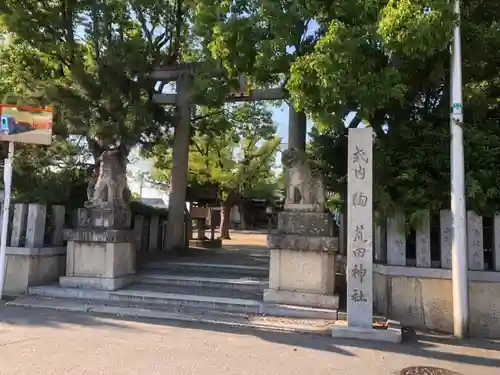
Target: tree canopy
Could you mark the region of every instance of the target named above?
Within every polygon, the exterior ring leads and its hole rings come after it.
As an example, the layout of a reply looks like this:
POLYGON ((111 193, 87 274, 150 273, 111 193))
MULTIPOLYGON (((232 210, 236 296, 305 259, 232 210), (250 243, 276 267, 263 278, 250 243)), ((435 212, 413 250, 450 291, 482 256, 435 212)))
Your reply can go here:
MULTIPOLYGON (((193 135, 189 152, 188 177, 191 186, 209 185, 217 187, 223 208, 223 213, 228 215, 233 206, 239 204, 246 199, 257 198, 273 198, 280 190, 279 181, 273 169, 280 141, 276 134, 276 126, 273 121, 270 112, 266 110, 263 104, 244 104, 230 106, 225 110, 215 115, 203 118, 203 122, 213 122, 212 126, 206 123, 199 128, 217 130, 205 132, 198 131, 193 135)), ((152 177, 157 181, 162 182, 169 181, 171 168, 171 152, 163 145, 156 145, 151 152, 147 154, 154 162, 152 177)), ((228 227, 223 227, 221 231, 227 231, 228 227)), ((229 236, 226 232, 222 236, 229 236)))
MULTIPOLYGON (((220 60, 230 72, 247 72, 252 75, 254 85, 284 84, 295 107, 308 113, 315 121, 312 152, 322 168, 333 191, 341 191, 345 180, 346 127, 357 127, 362 121, 376 132, 376 205, 381 212, 404 208, 409 214, 426 207, 435 211, 449 205, 449 109, 450 41, 456 20, 452 6, 447 0, 380 0, 329 2, 317 0, 271 2, 253 1, 199 3, 197 14, 213 14, 198 19, 200 26, 195 30, 203 40, 206 54, 220 60), (348 114, 355 117, 350 122, 345 120, 348 114)), ((462 14, 464 86, 464 125, 466 145, 467 192, 469 208, 485 214, 498 211, 500 192, 497 188, 500 176, 493 162, 498 158, 498 103, 499 15, 500 5, 492 0, 475 0, 462 4, 462 14)))
POLYGON ((24 101, 34 97, 54 105, 60 125, 65 125, 69 134, 85 135, 94 155, 98 155, 107 147, 120 145, 130 148, 153 133, 163 130, 170 120, 169 112, 152 101, 154 86, 147 75, 154 67, 179 61, 183 44, 187 34, 185 18, 188 11, 186 3, 170 1, 91 1, 26 1, 20 2, 0 0, 1 24, 10 37, 11 49, 22 53, 21 63, 33 70, 33 74, 26 77, 21 74, 17 79, 17 85, 31 88, 22 94, 24 101))
MULTIPOLYGON (((207 67, 196 70, 194 94, 197 106, 193 119, 190 166, 214 161, 198 152, 209 142, 220 149, 221 157, 231 160, 231 153, 224 156, 217 142, 228 142, 228 149, 245 146, 231 136, 231 121, 221 103, 241 73, 248 74, 251 87, 281 85, 286 89, 287 99, 298 110, 305 111, 315 122, 311 152, 325 174, 329 189, 338 192, 345 187, 347 127, 356 127, 362 122, 376 132, 376 206, 381 212, 404 208, 409 214, 426 207, 436 211, 447 206, 449 200, 449 50, 452 28, 457 21, 448 0, 360 0, 341 1, 307 0, 258 1, 194 0, 35 1, 0 0, 0 28, 11 41, 2 51, 0 95, 14 102, 55 104, 55 132, 62 143, 53 146, 72 155, 81 152, 73 143, 66 143, 70 134, 85 136, 87 149, 95 156, 108 145, 122 145, 129 148, 140 142, 151 147, 162 172, 167 174, 170 153, 159 154, 170 147, 174 112, 169 108, 153 103, 152 96, 157 88, 147 75, 156 67, 181 62, 200 61, 207 67)), ((499 155, 499 77, 500 41, 499 25, 500 4, 492 0, 472 0, 462 4, 462 15, 467 196, 469 208, 488 215, 498 211, 500 202, 500 176, 495 165, 499 155)), ((224 172, 214 170, 209 173, 222 185, 224 172)), ((205 169, 197 168, 197 179, 207 179, 205 169)), ((237 189, 247 189, 242 181, 237 189)))

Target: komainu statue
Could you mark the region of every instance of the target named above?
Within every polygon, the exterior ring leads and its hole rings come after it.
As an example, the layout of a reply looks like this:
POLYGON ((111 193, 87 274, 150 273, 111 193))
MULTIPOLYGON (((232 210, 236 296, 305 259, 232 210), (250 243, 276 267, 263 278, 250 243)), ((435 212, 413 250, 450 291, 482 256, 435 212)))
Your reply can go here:
POLYGON ((120 149, 112 149, 102 152, 100 159, 100 166, 94 186, 92 188, 92 181, 89 182, 88 195, 91 195, 90 202, 92 206, 97 207, 122 205, 131 201, 131 193, 127 186, 126 165, 125 159, 120 149))
POLYGON ((283 152, 282 161, 286 175, 285 181, 286 185, 286 191, 285 206, 300 204, 311 208, 318 211, 323 211, 325 206, 325 192, 321 175, 315 171, 305 152, 294 147, 283 152))

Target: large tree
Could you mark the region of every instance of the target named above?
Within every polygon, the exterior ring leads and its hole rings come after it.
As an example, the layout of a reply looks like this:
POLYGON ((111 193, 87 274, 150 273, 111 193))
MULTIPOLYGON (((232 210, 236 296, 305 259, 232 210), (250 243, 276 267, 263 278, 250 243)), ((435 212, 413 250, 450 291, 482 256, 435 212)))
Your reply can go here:
MULTIPOLYGON (((16 143, 14 158, 13 183, 13 198, 18 201, 39 202, 50 204, 63 204, 77 207, 83 205, 86 199, 86 175, 89 157, 87 147, 80 137, 70 137, 65 126, 60 120, 60 113, 56 112, 53 130, 53 143, 49 146, 42 146, 16 143)), ((38 56, 37 52, 24 43, 14 44, 6 37, 0 48, 0 94, 1 102, 7 104, 14 104, 31 105, 37 107, 48 105, 47 99, 38 92, 46 81, 53 80, 54 70, 48 69, 45 61, 38 56)), ((8 144, 4 143, 1 149, 1 158, 6 157, 8 144)))
MULTIPOLYGON (((204 117, 197 126, 197 130, 191 141, 189 156, 188 179, 191 186, 212 185, 218 188, 222 208, 221 215, 221 237, 229 240, 229 221, 231 209, 234 205, 239 205, 243 222, 245 218, 244 200, 252 198, 272 197, 280 187, 272 170, 280 141, 276 134, 276 126, 272 120, 271 113, 261 104, 244 104, 232 106, 211 116, 204 117)), ((171 180, 171 155, 165 145, 158 144, 148 155, 154 160, 154 168, 151 174, 156 181, 162 182, 171 180)))
MULTIPOLYGON (((372 127, 377 136, 376 149, 376 203, 381 211, 404 209, 411 213, 427 207, 436 210, 449 203, 449 50, 452 26, 456 22, 451 3, 446 0, 393 0, 341 1, 307 0, 274 2, 250 0, 235 2, 211 2, 209 6, 202 2, 195 11, 200 13, 198 33, 204 40, 206 53, 219 59, 229 72, 249 72, 256 84, 271 84, 283 80, 295 107, 305 111, 315 119, 315 145, 313 149, 328 178, 331 190, 342 191, 345 186, 346 127, 357 127, 361 121, 372 127)), ((499 178, 493 163, 500 156, 496 145, 498 126, 493 125, 498 117, 498 67, 500 40, 498 29, 499 3, 492 0, 475 0, 462 4, 463 39, 465 47, 463 57, 465 90, 465 133, 467 157, 467 190, 469 207, 485 213, 499 208, 497 201, 500 195, 497 189, 499 178)))
POLYGON ((247 76, 251 88, 275 86, 282 86, 290 78, 290 67, 297 58, 311 52, 317 38, 316 31, 314 31, 315 18, 318 14, 317 1, 299 0, 265 1, 257 0, 235 1, 215 0, 217 1, 198 1, 194 13, 193 36, 198 40, 201 47, 198 52, 205 60, 215 60, 224 71, 226 80, 234 81, 242 74, 247 76))
MULTIPOLYGON (((98 165, 102 151, 117 147, 125 165, 130 148, 142 141, 149 142, 152 135, 169 131, 171 124, 171 114, 152 100, 155 88, 148 75, 153 68, 163 64, 171 64, 181 60, 183 43, 187 33, 186 19, 190 3, 186 1, 150 1, 146 0, 126 1, 115 0, 111 1, 19 1, 1 0, 0 4, 1 24, 10 37, 10 44, 23 51, 21 63, 28 69, 36 70, 38 81, 36 87, 24 93, 23 101, 34 98, 54 105, 57 124, 66 127, 67 134, 83 135, 98 165), (51 78, 43 72, 55 73, 51 78)), ((32 76, 25 78, 21 75, 17 84, 36 86, 31 82, 27 82, 32 76)))
MULTIPOLYGON (((345 116, 349 113, 357 114, 350 125, 357 126, 362 119, 376 134, 376 203, 380 211, 404 210, 411 215, 427 208, 436 211, 449 205, 449 160, 450 56, 449 49, 452 28, 455 21, 451 5, 445 0, 423 1, 416 0, 396 1, 391 0, 381 3, 377 1, 345 2, 322 12, 323 17, 318 19, 320 29, 324 30, 312 53, 298 58, 292 66, 292 74, 287 86, 296 105, 311 114, 317 120, 316 149, 333 160, 332 150, 338 149, 341 165, 324 163, 324 171, 338 181, 345 176, 345 168, 346 130, 345 116)), ((498 3, 490 0, 476 0, 462 4, 463 39, 466 46, 463 53, 465 130, 468 207, 484 214, 491 214, 500 208, 500 191, 497 187, 500 177, 493 165, 499 156, 499 129, 496 125, 498 116, 499 76, 498 69, 500 38, 498 32, 498 3)))

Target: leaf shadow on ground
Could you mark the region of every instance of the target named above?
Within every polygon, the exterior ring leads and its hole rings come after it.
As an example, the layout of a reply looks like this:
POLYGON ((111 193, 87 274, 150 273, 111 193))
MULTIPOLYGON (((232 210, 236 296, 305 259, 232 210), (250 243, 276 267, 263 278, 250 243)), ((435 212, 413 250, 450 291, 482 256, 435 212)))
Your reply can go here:
MULTIPOLYGON (((393 353, 428 359, 446 361, 456 363, 500 368, 500 355, 490 357, 481 354, 481 350, 500 352, 500 341, 473 339, 462 341, 456 340, 447 336, 431 334, 421 334, 411 335, 401 344, 386 343, 356 340, 349 340, 333 339, 327 336, 283 332, 209 324, 156 319, 139 319, 126 317, 95 314, 74 313, 39 309, 34 310, 9 307, 3 307, 0 311, 1 323, 25 326, 46 326, 63 329, 69 325, 77 325, 90 327, 101 326, 117 329, 134 330, 140 335, 141 325, 131 325, 129 322, 166 327, 210 331, 216 333, 225 333, 252 336, 268 342, 292 347, 294 351, 305 349, 324 351, 349 357, 357 356, 352 349, 368 349, 389 355, 393 353)), ((156 334, 169 335, 163 331, 156 334)))

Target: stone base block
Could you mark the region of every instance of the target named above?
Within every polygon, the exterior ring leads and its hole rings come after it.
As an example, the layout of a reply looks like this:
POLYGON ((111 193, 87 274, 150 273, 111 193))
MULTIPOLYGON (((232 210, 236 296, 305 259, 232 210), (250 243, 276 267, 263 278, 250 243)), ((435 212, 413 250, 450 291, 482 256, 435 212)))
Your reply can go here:
POLYGON ((277 222, 278 232, 291 234, 328 237, 333 236, 334 219, 332 213, 289 211, 291 212, 283 211, 278 214, 278 224, 277 222))
POLYGON ((4 288, 4 295, 11 296, 27 293, 29 287, 57 281, 59 277, 65 274, 66 260, 66 247, 39 248, 7 247, 6 252, 6 264, 4 288))
POLYGON ((90 242, 68 241, 67 250, 67 259, 66 276, 71 277, 83 277, 113 279, 135 274, 136 268, 136 259, 135 244, 132 242, 90 242))
POLYGON ((325 211, 324 207, 322 205, 318 204, 295 203, 294 203, 285 203, 284 208, 285 211, 300 212, 316 212, 321 213, 325 211))
POLYGON ((300 251, 330 252, 338 252, 338 237, 316 236, 309 236, 298 234, 290 234, 275 232, 270 232, 267 237, 267 247, 271 249, 280 249, 300 251))
POLYGON ((132 216, 129 205, 123 204, 121 205, 110 205, 107 207, 102 207, 82 208, 78 210, 78 227, 121 229, 130 229, 132 216))
POLYGON ((335 282, 335 254, 326 252, 301 251, 293 250, 279 249, 270 251, 269 289, 282 291, 297 292, 304 294, 331 296, 333 298, 335 282))
POLYGON ((264 289, 264 301, 268 303, 283 304, 328 309, 338 309, 339 303, 339 298, 338 296, 310 293, 298 291, 268 289, 264 289))
POLYGON ((331 330, 332 338, 355 339, 376 341, 396 343, 400 343, 402 339, 402 332, 400 326, 395 323, 391 324, 387 329, 381 329, 365 328, 348 326, 346 322, 340 321, 335 323, 331 330))
POLYGON ((113 291, 124 287, 134 282, 136 277, 132 275, 114 278, 90 277, 70 277, 72 276, 61 277, 59 283, 61 287, 66 288, 74 288, 85 289, 100 290, 113 291))

